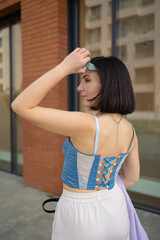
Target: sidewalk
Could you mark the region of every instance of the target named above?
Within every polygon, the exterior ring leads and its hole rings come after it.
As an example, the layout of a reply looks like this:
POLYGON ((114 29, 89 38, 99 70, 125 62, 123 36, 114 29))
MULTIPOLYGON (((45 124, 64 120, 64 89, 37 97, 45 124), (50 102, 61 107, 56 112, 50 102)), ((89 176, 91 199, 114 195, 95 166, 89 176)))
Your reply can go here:
MULTIPOLYGON (((22 182, 22 177, 0 171, 0 239, 3 240, 51 240, 51 232, 53 219, 54 215, 45 213, 41 206, 43 201, 48 198, 47 193, 41 191, 33 188, 24 186, 22 182)), ((150 240, 160 240, 160 215, 154 214, 140 210, 137 210, 138 215, 142 224, 148 235, 150 240)), ((54 207, 57 203, 52 203, 54 207)))

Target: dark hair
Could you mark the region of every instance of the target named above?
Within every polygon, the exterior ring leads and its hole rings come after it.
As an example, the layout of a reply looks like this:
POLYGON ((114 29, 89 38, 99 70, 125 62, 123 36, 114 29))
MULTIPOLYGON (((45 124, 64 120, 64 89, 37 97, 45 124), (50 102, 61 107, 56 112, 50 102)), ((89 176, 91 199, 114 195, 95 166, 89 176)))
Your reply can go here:
POLYGON ((119 113, 123 115, 129 114, 135 111, 135 99, 132 84, 129 73, 126 66, 125 65, 121 60, 116 57, 110 56, 111 57, 106 57, 100 56, 102 57, 95 57, 91 59, 91 64, 92 62, 95 66, 100 77, 100 80, 102 84, 102 87, 98 95, 93 98, 89 100, 91 102, 96 99, 98 99, 98 105, 94 107, 91 107, 92 110, 100 110, 100 112, 109 113, 119 113))

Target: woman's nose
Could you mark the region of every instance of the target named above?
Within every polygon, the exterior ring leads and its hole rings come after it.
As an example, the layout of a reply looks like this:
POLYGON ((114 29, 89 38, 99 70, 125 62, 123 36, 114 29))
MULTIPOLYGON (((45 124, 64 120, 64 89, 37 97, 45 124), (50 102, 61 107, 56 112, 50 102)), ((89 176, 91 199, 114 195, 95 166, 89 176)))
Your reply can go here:
POLYGON ((81 82, 77 88, 77 91, 80 92, 84 91, 83 90, 83 86, 81 82))

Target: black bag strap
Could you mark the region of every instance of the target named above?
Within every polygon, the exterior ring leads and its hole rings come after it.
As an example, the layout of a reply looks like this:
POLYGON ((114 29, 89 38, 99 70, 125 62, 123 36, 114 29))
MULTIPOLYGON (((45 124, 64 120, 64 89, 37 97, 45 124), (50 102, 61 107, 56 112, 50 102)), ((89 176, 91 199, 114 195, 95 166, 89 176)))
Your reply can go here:
POLYGON ((59 198, 51 198, 46 200, 42 203, 42 207, 45 212, 49 213, 53 213, 56 211, 54 210, 48 210, 43 207, 49 202, 58 202, 59 198))

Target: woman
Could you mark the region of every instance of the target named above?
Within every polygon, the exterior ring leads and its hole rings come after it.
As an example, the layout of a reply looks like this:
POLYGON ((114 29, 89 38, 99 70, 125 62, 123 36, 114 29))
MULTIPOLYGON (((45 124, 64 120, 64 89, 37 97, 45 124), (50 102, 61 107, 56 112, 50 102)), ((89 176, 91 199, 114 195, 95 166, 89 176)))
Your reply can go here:
MULTIPOLYGON (((91 59, 91 55, 89 51, 84 48, 75 48, 62 62, 35 81, 22 92, 12 103, 12 109, 21 117, 29 121, 35 125, 51 132, 65 136, 69 136, 64 143, 63 148, 65 159, 62 174, 63 188, 63 192, 57 205, 52 232, 52 240, 69 240, 76 239, 91 240, 102 240, 106 239, 113 240, 127 240, 131 239, 131 230, 130 217, 127 207, 127 202, 124 190, 117 184, 116 179, 119 170, 123 162, 123 169, 118 177, 125 188, 132 186, 138 181, 140 172, 138 145, 138 140, 133 125, 122 116, 134 112, 135 104, 134 95, 130 78, 127 70, 125 66, 118 58, 112 57, 99 57, 91 59), (73 73, 82 73, 81 82, 77 89, 81 96, 84 106, 97 111, 96 117, 88 113, 63 111, 55 109, 39 107, 38 105, 51 88, 52 88, 66 76, 73 73)), ((142 239, 148 239, 144 231, 142 239)))

